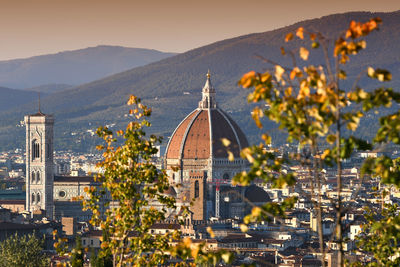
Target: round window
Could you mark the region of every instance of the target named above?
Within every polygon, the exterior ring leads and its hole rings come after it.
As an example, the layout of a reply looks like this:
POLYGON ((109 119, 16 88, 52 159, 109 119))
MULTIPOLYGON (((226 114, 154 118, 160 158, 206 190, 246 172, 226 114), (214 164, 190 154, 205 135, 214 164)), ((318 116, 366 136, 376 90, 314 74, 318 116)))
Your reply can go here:
POLYGON ((59 197, 65 197, 66 196, 66 192, 64 191, 59 191, 59 197))

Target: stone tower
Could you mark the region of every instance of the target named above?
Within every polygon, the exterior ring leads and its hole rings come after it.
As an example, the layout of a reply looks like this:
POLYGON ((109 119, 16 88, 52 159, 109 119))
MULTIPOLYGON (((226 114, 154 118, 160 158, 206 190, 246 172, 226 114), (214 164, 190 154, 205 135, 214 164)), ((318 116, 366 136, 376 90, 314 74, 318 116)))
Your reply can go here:
POLYGON ((207 172, 203 171, 190 171, 190 199, 193 203, 190 209, 193 213, 193 220, 198 221, 202 221, 206 220, 206 184, 207 172))
POLYGON ((25 116, 26 134, 26 210, 31 212, 39 209, 44 210, 47 217, 52 219, 53 215, 53 185, 54 175, 53 152, 53 131, 54 119, 52 115, 46 115, 41 112, 39 107, 39 112, 35 114, 25 116))

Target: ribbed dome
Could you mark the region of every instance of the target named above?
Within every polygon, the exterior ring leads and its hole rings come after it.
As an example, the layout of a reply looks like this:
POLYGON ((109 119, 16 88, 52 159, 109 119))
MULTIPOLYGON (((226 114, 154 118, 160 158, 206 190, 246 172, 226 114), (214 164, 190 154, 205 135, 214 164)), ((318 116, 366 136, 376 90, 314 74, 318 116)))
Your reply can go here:
POLYGON ((203 90, 203 98, 199 103, 199 107, 188 115, 178 126, 171 137, 167 147, 166 154, 166 159, 198 159, 219 158, 228 158, 227 149, 222 144, 221 139, 225 138, 231 141, 229 148, 236 158, 240 156, 240 150, 249 145, 244 134, 239 127, 227 114, 217 107, 215 99, 215 91, 211 84, 210 75, 207 73, 207 80, 203 90))

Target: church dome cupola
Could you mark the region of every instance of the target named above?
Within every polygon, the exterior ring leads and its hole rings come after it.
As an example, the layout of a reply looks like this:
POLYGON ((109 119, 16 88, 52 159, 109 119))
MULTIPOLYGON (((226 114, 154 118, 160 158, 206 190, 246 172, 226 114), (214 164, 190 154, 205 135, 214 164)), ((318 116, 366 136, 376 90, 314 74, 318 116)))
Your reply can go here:
POLYGON ((248 146, 247 140, 241 129, 231 117, 218 107, 215 98, 216 92, 211 83, 210 72, 208 72, 206 82, 202 90, 202 98, 197 109, 190 113, 178 126, 173 133, 167 146, 166 153, 166 159, 210 159, 215 158, 228 159, 227 148, 222 145, 221 138, 227 138, 231 143, 228 149, 234 154, 235 158, 240 158, 240 150, 248 146))
MULTIPOLYGON (((180 200, 187 204, 185 200, 194 199, 193 204, 190 209, 193 214, 193 220, 197 220, 202 221, 213 216, 219 217, 221 211, 220 204, 220 197, 215 185, 217 181, 223 180, 228 185, 234 175, 248 169, 248 165, 246 161, 240 157, 240 150, 248 146, 246 137, 240 128, 231 117, 218 107, 216 100, 216 91, 211 82, 211 76, 208 70, 205 84, 202 90, 202 97, 196 109, 186 116, 176 128, 170 138, 166 149, 164 161, 168 176, 171 184, 179 185, 176 192, 180 200), (223 138, 227 138, 230 142, 229 146, 225 147, 222 142, 223 138), (233 161, 228 160, 228 150, 235 156, 233 161)), ((173 193, 171 189, 167 193, 173 193)))
POLYGON ((206 76, 208 78, 207 79, 202 91, 202 99, 199 103, 199 108, 202 109, 217 108, 217 105, 215 97, 215 90, 211 82, 211 75, 209 70, 206 76))

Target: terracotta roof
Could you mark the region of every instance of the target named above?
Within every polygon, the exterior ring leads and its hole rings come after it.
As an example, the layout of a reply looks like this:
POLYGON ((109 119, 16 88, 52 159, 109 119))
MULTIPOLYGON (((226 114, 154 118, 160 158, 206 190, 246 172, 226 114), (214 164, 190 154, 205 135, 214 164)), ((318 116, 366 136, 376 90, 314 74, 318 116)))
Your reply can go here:
POLYGON ((239 157, 241 149, 248 146, 247 140, 240 128, 227 114, 217 107, 215 100, 215 91, 210 82, 210 78, 208 73, 206 85, 203 89, 203 98, 200 102, 199 107, 188 115, 178 126, 172 135, 168 144, 165 155, 167 159, 209 159, 211 156, 215 158, 228 158, 228 149, 233 153, 235 157, 239 157), (231 143, 228 148, 224 147, 221 140, 223 138, 228 139, 231 143))
POLYGON ((184 145, 183 150, 183 158, 198 159, 206 159, 210 157, 210 127, 209 118, 207 110, 201 110, 195 119, 190 126, 189 130, 186 136, 186 139, 181 141, 184 145))
POLYGON ((166 157, 171 158, 179 158, 180 154, 181 142, 185 135, 187 127, 191 122, 193 118, 198 112, 195 112, 198 110, 195 110, 186 117, 180 124, 176 129, 171 138, 169 142, 167 151, 166 152, 166 157))
POLYGON ((247 140, 244 134, 239 127, 228 115, 218 108, 207 110, 197 109, 188 115, 178 126, 174 132, 168 144, 166 152, 166 158, 173 159, 177 159, 181 158, 186 159, 206 159, 210 158, 211 151, 209 150, 212 148, 212 156, 215 158, 228 158, 227 150, 229 149, 233 153, 235 157, 239 157, 241 149, 248 146, 247 140), (231 143, 228 149, 224 147, 221 140, 223 138, 228 139, 231 143), (210 131, 212 134, 212 138, 210 138, 210 131), (212 147, 210 144, 212 141, 212 147))

